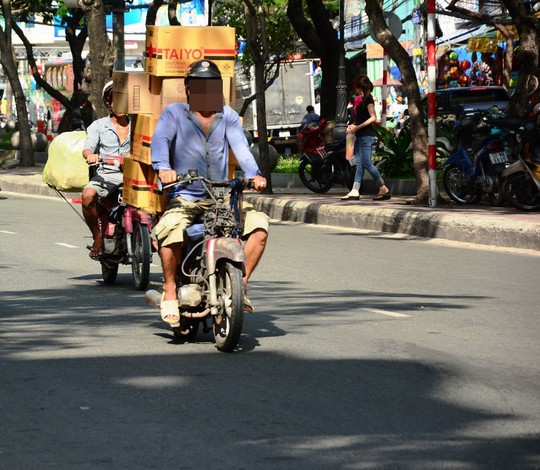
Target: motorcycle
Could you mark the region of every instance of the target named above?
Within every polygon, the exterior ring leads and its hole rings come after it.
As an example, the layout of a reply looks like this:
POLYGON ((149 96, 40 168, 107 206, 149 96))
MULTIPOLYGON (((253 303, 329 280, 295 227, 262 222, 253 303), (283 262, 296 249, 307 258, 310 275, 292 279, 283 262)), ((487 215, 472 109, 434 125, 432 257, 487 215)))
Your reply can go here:
POLYGON ((492 117, 491 110, 462 117, 456 121, 455 128, 457 132, 457 150, 444 163, 443 185, 449 197, 458 204, 477 204, 485 194, 493 205, 502 205, 504 198, 501 189, 503 172, 509 164, 509 145, 505 137, 506 133, 503 129, 511 125, 506 118, 492 117))
POLYGON ((303 184, 311 191, 318 193, 326 193, 336 184, 341 184, 351 189, 353 185, 356 168, 353 161, 346 160, 345 139, 325 144, 323 133, 328 130, 326 121, 322 119, 317 122, 310 122, 299 134, 299 140, 302 150, 301 161, 299 167, 299 176, 303 184))
MULTIPOLYGON (((242 330, 244 314, 243 283, 245 256, 241 242, 242 228, 242 189, 252 186, 252 181, 238 178, 231 181, 213 181, 198 175, 195 170, 179 176, 177 184, 186 185, 198 181, 203 185, 213 204, 198 221, 186 230, 187 239, 182 245, 182 261, 177 274, 178 298, 180 318, 180 326, 173 328, 174 337, 181 341, 195 341, 199 325, 202 322, 204 334, 213 331, 217 349, 223 352, 232 352, 238 344, 242 330)), ((160 309, 161 294, 154 290, 146 291, 145 298, 150 305, 160 309)))
MULTIPOLYGON (((115 284, 120 264, 130 264, 132 269, 133 283, 136 290, 144 290, 148 287, 150 279, 150 267, 152 260, 152 245, 151 240, 152 220, 149 214, 139 209, 121 202, 122 186, 104 198, 98 198, 97 207, 100 228, 103 240, 103 255, 99 257, 103 281, 110 285, 115 284)), ((101 157, 106 164, 111 158, 114 166, 120 166, 119 157, 101 157)), ((92 246, 86 246, 90 250, 92 246)))
POLYGON ((508 167, 502 174, 503 180, 502 190, 506 199, 511 205, 519 210, 528 211, 540 210, 540 104, 534 108, 532 119, 525 123, 520 133, 520 141, 517 153, 516 151, 517 160, 508 167))

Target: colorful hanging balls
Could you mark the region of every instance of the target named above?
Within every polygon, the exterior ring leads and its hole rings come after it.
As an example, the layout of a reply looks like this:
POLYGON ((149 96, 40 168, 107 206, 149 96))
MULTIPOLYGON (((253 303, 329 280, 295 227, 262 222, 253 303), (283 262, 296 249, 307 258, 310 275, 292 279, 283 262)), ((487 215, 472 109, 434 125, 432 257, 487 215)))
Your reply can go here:
POLYGON ((453 80, 449 82, 449 87, 455 88, 453 87, 458 87, 459 85, 457 80, 453 80))
POLYGON ((460 69, 464 71, 468 70, 471 66, 471 62, 467 60, 462 60, 459 64, 460 69))
POLYGON ((449 73, 452 78, 455 78, 459 77, 460 73, 459 69, 456 67, 451 67, 449 73))
POLYGON ((449 53, 449 56, 450 60, 457 60, 458 58, 458 54, 454 51, 453 51, 449 53))
POLYGON ((459 83, 463 86, 467 86, 470 82, 470 80, 468 76, 464 74, 461 74, 458 79, 459 83))

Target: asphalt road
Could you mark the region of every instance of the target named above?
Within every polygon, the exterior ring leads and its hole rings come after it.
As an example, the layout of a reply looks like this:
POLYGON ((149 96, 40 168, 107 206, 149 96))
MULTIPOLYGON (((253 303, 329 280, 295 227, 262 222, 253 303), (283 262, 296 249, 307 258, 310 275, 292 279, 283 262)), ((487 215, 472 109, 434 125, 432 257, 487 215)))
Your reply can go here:
MULTIPOLYGON (((239 350, 231 354, 218 353, 208 334, 193 344, 176 344, 168 329, 132 286, 129 267, 122 267, 117 286, 102 285, 98 264, 87 257, 87 229, 77 215, 62 202, 19 196, 0 197, 0 468, 18 469, 125 468, 287 469, 291 468, 486 469, 538 468, 540 464, 540 388, 538 300, 538 255, 376 234, 358 230, 280 223, 273 224, 267 252, 253 278, 249 292, 259 313, 246 317, 239 350)), ((156 256, 152 276, 154 287, 159 286, 160 270, 156 256)))

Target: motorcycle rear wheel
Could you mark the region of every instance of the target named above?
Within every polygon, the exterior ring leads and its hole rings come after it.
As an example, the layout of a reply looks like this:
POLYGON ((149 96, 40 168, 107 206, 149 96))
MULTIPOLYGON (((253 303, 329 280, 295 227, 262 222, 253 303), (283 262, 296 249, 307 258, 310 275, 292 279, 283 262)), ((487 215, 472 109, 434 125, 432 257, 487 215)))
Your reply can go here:
POLYGON ((503 192, 506 199, 511 205, 519 210, 526 211, 531 211, 540 210, 540 193, 534 182, 531 179, 529 175, 524 172, 520 172, 509 176, 503 183, 503 192))
POLYGON ((221 304, 221 313, 213 318, 213 331, 217 349, 223 352, 232 352, 238 344, 242 331, 244 312, 242 270, 228 261, 220 264, 217 269, 217 282, 218 298, 221 304))
POLYGON ((311 191, 319 194, 328 192, 335 184, 332 172, 324 165, 320 168, 318 176, 313 166, 306 158, 299 164, 299 177, 303 184, 311 191))
POLYGON ((483 195, 482 193, 477 191, 472 188, 468 179, 455 165, 450 165, 445 169, 443 177, 443 183, 446 193, 452 200, 461 205, 478 203, 481 199, 483 195))
POLYGON ((133 236, 132 241, 133 257, 131 265, 134 285, 137 290, 145 290, 148 286, 150 278, 151 252, 151 243, 149 231, 147 226, 138 222, 133 222, 133 236))
POLYGON ((102 259, 101 261, 102 275, 103 280, 105 284, 112 285, 115 283, 117 276, 118 272, 119 264, 111 261, 102 259))

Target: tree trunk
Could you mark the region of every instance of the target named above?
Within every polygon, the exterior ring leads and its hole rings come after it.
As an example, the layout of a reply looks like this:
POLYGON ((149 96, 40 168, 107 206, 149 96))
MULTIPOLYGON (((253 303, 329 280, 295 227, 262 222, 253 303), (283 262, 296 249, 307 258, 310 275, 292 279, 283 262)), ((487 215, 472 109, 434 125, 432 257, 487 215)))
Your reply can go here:
POLYGON ((518 82, 516 91, 511 99, 509 107, 509 114, 523 115, 527 107, 528 102, 530 98, 527 88, 531 81, 531 77, 535 77, 540 81, 540 21, 534 17, 532 13, 526 9, 522 1, 518 0, 502 0, 514 22, 519 35, 520 45, 520 49, 518 55, 520 76, 518 82))
POLYGON ((330 121, 335 118, 337 98, 336 89, 338 81, 339 50, 340 46, 336 29, 332 27, 329 14, 321 0, 312 0, 308 2, 308 9, 312 23, 305 17, 302 5, 302 0, 289 0, 287 8, 287 15, 296 32, 310 50, 314 52, 321 61, 322 78, 321 87, 321 116, 330 121))
POLYGON ((367 0, 365 10, 378 43, 386 50, 389 56, 397 65, 401 73, 403 82, 407 92, 411 129, 413 153, 413 161, 417 187, 416 202, 423 202, 427 200, 429 195, 428 148, 427 130, 425 122, 425 114, 421 103, 421 99, 415 71, 409 55, 392 33, 387 26, 378 0, 367 0))
POLYGON ((12 21, 11 9, 9 0, 2 0, 2 11, 5 23, 5 31, 0 25, 0 63, 10 84, 14 99, 15 99, 20 142, 19 146, 20 156, 20 165, 24 167, 31 167, 35 165, 29 120, 25 96, 19 79, 17 65, 14 52, 11 41, 12 27, 11 29, 12 21))
POLYGON ((94 106, 97 117, 104 117, 110 112, 102 100, 102 89, 106 82, 111 79, 114 60, 114 55, 111 43, 107 35, 106 29, 105 12, 103 1, 97 0, 79 0, 79 4, 84 12, 88 30, 89 46, 89 64, 86 69, 85 76, 86 85, 83 85, 83 91, 88 93, 94 106))

